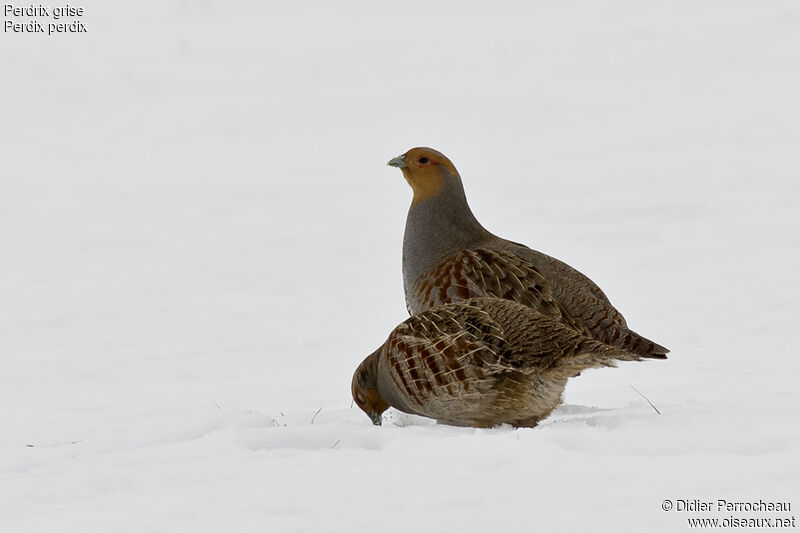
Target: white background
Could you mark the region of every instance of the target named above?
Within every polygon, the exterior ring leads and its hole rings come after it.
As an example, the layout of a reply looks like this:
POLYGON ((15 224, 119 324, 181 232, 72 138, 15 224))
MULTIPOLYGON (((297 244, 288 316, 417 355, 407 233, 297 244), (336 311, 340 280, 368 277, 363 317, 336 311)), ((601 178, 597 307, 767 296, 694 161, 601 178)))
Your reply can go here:
POLYGON ((776 500, 800 506, 797 310, 800 232, 800 7, 794 1, 588 1, 511 3, 178 1, 84 2, 86 34, 1 34, 0 45, 0 529, 10 532, 165 531, 673 531, 686 529, 686 517, 789 516, 777 514, 663 512, 662 499, 776 500), (394 412, 380 428, 350 403, 351 372, 406 316, 399 255, 410 190, 399 172, 384 163, 418 144, 445 152, 461 171, 471 206, 488 230, 556 256, 587 274, 605 290, 632 328, 672 349, 669 359, 588 372, 568 384, 565 405, 538 428, 478 430, 446 427, 394 412), (662 412, 658 415, 630 386, 642 391, 662 412))

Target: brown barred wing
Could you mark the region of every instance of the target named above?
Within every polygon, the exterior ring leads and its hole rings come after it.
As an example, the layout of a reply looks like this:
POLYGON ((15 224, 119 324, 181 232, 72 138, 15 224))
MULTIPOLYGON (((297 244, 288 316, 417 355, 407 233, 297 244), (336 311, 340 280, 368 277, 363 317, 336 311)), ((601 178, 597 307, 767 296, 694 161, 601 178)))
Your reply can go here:
POLYGON ((414 413, 452 423, 471 421, 478 417, 493 400, 497 393, 495 383, 498 374, 511 370, 499 361, 507 343, 498 324, 482 309, 468 305, 456 305, 429 310, 410 318, 394 330, 384 346, 384 355, 394 387, 409 409, 414 413))
POLYGON ((568 312, 555 298, 544 275, 533 265, 511 252, 478 248, 464 250, 442 262, 429 273, 419 277, 414 283, 413 292, 412 312, 418 312, 453 302, 476 297, 491 297, 514 301, 537 310, 546 316, 556 319, 573 329, 589 335, 588 330, 568 312))

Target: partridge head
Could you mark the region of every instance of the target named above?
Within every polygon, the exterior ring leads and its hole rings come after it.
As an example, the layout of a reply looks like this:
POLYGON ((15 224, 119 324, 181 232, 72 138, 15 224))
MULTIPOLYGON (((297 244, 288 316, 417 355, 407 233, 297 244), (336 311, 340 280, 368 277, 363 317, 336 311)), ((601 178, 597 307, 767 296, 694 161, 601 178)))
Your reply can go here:
POLYGON ((378 387, 377 382, 377 358, 370 356, 361 363, 355 373, 352 381, 351 390, 353 399, 360 409, 366 413, 375 425, 381 425, 382 414, 390 407, 377 392, 378 387))
POLYGON ((415 204, 439 193, 444 185, 445 180, 460 180, 457 170, 451 161, 441 153, 430 148, 419 147, 411 149, 403 155, 391 159, 387 164, 399 168, 414 192, 412 203, 415 204))

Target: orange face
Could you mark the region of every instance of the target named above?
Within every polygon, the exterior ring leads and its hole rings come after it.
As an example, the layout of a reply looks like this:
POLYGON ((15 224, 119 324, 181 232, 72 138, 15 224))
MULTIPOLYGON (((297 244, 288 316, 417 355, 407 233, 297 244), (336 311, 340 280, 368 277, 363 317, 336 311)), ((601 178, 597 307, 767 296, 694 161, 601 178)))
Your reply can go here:
POLYGON ((441 190, 445 179, 449 176, 458 177, 458 173, 451 161, 445 156, 439 152, 430 148, 421 147, 411 149, 404 154, 394 158, 386 164, 400 168, 414 193, 413 204, 435 195, 441 190))

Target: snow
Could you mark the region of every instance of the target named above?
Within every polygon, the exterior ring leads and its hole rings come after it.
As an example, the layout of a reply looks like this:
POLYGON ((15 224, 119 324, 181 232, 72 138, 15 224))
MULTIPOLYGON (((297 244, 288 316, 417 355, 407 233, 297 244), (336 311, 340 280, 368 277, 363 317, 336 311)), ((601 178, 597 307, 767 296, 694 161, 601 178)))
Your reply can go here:
POLYGON ((0 529, 11 532, 88 531, 578 531, 673 531, 687 528, 686 517, 758 514, 663 512, 663 499, 785 500, 800 506, 796 322, 800 249, 800 99, 800 7, 794 2, 692 2, 438 3, 303 3, 180 1, 118 3, 85 1, 86 34, 1 34, 0 225, 0 529), (670 358, 584 373, 567 386, 565 405, 538 428, 481 430, 443 426, 394 411, 380 428, 350 403, 349 386, 354 368, 405 318, 399 250, 410 190, 388 160, 417 145, 429 145, 449 155, 460 170, 473 211, 490 230, 560 258, 594 278, 637 331, 671 348, 670 358), (632 387, 642 392, 662 413, 658 415, 632 387))

